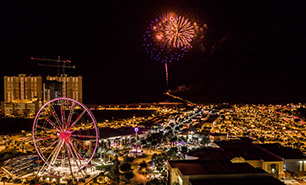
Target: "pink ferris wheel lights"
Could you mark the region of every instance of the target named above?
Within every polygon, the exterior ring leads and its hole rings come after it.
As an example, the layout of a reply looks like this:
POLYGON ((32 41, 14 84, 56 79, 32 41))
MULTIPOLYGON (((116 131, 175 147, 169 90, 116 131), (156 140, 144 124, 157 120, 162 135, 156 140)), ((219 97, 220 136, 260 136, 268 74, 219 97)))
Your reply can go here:
POLYGON ((62 97, 51 100, 42 106, 35 117, 32 129, 32 132, 35 149, 40 157, 49 168, 59 172, 65 168, 71 171, 71 173, 76 172, 85 167, 93 158, 97 149, 99 136, 98 129, 94 116, 86 106, 75 100, 62 97), (92 129, 92 125, 94 129, 94 132, 87 132, 86 130, 92 129), (85 146, 87 142, 90 146, 85 146))

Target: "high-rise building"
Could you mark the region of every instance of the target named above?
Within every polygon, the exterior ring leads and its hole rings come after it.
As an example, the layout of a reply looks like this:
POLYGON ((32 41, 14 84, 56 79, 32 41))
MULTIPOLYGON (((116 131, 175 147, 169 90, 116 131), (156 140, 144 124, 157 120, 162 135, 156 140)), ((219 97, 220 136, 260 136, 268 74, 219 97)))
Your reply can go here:
MULTIPOLYGON (((46 79, 49 83, 53 81, 53 82, 60 82, 61 84, 61 94, 60 96, 64 97, 71 98, 77 101, 82 102, 82 77, 80 76, 75 77, 73 76, 62 75, 60 76, 48 76, 46 79)), ((57 83, 54 83, 48 86, 47 83, 44 88, 45 100, 47 101, 53 98, 51 97, 56 95, 53 94, 52 96, 52 88, 55 89, 59 89, 57 83), (50 92, 49 94, 47 93, 50 92)), ((57 93, 57 91, 54 91, 54 93, 57 93)))
POLYGON ((24 74, 19 74, 19 76, 4 76, 4 102, 16 102, 24 100, 42 100, 42 77, 40 76, 27 76, 24 74))
POLYGON ((1 103, 2 114, 9 116, 9 115, 20 116, 22 117, 27 116, 32 116, 36 114, 43 103, 45 103, 50 100, 59 97, 64 97, 71 98, 80 102, 82 102, 82 77, 80 76, 76 77, 72 76, 64 75, 52 77, 48 76, 44 82, 40 76, 27 76, 24 74, 19 74, 19 76, 4 76, 4 102, 1 103))

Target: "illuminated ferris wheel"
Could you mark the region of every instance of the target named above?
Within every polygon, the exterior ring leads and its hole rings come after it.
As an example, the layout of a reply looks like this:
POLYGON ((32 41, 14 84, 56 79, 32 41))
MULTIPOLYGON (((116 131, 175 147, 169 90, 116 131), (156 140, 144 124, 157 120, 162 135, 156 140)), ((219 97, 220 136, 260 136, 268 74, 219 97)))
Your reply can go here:
POLYGON ((98 130, 95 119, 93 115, 86 106, 72 99, 62 97, 51 100, 41 107, 34 120, 32 132, 34 145, 39 156, 45 163, 38 173, 51 172, 61 176, 69 174, 73 175, 75 173, 79 172, 88 165, 88 164, 94 156, 98 145, 98 130))

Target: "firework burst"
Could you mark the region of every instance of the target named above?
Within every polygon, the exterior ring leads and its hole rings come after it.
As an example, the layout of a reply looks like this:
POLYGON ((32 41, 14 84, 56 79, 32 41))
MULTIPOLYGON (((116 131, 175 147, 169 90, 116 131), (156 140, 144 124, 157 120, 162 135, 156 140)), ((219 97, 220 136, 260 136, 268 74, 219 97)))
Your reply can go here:
POLYGON ((195 35, 195 31, 191 22, 187 19, 181 16, 177 16, 170 14, 166 17, 166 19, 164 29, 164 33, 163 42, 164 42, 168 45, 174 47, 174 48, 185 47, 187 48, 191 46, 191 42, 195 35))
POLYGON ((182 16, 178 16, 173 13, 170 13, 165 15, 161 16, 153 21, 151 21, 144 35, 144 45, 146 52, 150 55, 151 59, 160 62, 165 63, 166 81, 167 87, 168 89, 168 69, 167 62, 179 61, 184 55, 191 47, 191 43, 196 34, 195 29, 193 25, 189 20, 182 16))
POLYGON ((177 16, 173 13, 169 13, 158 18, 151 22, 146 31, 144 35, 144 46, 147 52, 153 60, 165 63, 180 60, 184 55, 184 53, 188 51, 191 47, 191 43, 195 35, 195 31, 193 26, 189 20, 181 16, 177 16))

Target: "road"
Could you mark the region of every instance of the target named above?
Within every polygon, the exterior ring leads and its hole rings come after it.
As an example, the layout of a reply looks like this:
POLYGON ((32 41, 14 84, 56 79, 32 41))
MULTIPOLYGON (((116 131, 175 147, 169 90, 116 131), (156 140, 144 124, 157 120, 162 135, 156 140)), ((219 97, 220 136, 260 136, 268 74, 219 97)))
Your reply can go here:
MULTIPOLYGON (((135 174, 134 178, 131 181, 132 184, 144 184, 150 180, 147 177, 147 175, 143 175, 138 172, 139 165, 143 160, 148 164, 149 161, 151 161, 151 158, 154 153, 160 154, 161 152, 159 151, 147 149, 143 149, 143 153, 147 156, 145 157, 139 157, 134 160, 132 164, 133 173, 135 174)), ((149 165, 148 166, 149 168, 149 165)))

